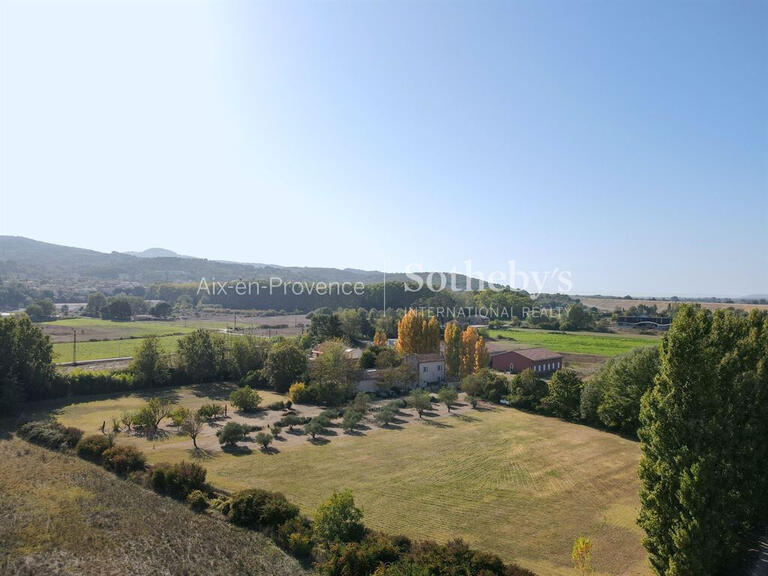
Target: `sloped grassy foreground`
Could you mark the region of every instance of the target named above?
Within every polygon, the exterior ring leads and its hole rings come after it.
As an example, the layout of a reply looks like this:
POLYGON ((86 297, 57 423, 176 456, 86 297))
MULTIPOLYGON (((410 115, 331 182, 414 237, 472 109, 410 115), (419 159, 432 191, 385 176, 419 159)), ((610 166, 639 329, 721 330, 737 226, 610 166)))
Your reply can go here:
POLYGON ((269 539, 254 531, 244 530, 205 515, 196 514, 183 504, 144 489, 78 458, 44 449, 7 436, 0 443, 0 574, 158 574, 242 574, 272 576, 297 576, 305 573, 297 561, 279 550, 269 539))

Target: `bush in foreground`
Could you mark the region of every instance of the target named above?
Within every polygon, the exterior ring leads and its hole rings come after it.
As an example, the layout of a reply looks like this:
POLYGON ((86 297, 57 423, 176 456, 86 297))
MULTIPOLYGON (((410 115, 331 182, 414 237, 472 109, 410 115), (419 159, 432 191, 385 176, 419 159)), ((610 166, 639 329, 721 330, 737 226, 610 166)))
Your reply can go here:
POLYGON ((71 427, 66 427, 55 421, 43 421, 29 422, 20 427, 17 433, 20 437, 32 443, 51 449, 61 451, 74 448, 82 437, 83 431, 79 429, 71 427))
POLYGON ((231 499, 229 511, 229 520, 237 525, 256 529, 275 528, 289 520, 297 517, 299 513, 298 507, 287 500, 283 494, 271 492, 259 489, 250 489, 236 493, 231 499))
POLYGON ((112 447, 112 442, 110 438, 101 434, 96 434, 82 437, 76 446, 76 451, 79 456, 83 458, 97 463, 101 463, 105 451, 112 447))
POLYGON ((200 490, 192 490, 187 496, 186 501, 194 511, 199 512, 203 512, 208 506, 208 500, 204 493, 200 490))
POLYGON ((146 457, 140 450, 132 446, 115 445, 109 448, 103 452, 102 457, 103 466, 107 469, 121 475, 125 475, 131 472, 143 470, 146 464, 146 457))
POLYGON ((206 490, 206 485, 205 481, 207 472, 205 468, 190 462, 183 461, 173 464, 161 463, 154 467, 150 481, 151 487, 157 492, 171 496, 178 499, 185 499, 194 490, 206 490))

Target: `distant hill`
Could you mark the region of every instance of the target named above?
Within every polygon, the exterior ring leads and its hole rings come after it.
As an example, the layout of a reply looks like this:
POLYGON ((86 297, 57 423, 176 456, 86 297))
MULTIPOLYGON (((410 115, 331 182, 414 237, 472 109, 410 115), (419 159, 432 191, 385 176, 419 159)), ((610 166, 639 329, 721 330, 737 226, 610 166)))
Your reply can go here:
MULTIPOLYGON (((155 283, 197 283, 204 277, 209 281, 213 278, 219 281, 267 279, 272 276, 280 277, 284 282, 362 282, 366 284, 381 283, 384 279, 384 272, 348 268, 298 267, 230 262, 182 256, 163 248, 152 248, 139 253, 102 252, 53 244, 15 236, 0 236, 0 280, 32 281, 36 283, 75 286, 129 283, 148 285, 155 283)), ((403 281, 408 279, 404 273, 386 275, 387 281, 403 281)), ((457 275, 457 285, 462 289, 466 284, 466 276, 457 275)))
POLYGON ((174 257, 187 257, 176 253, 174 251, 162 248, 150 248, 140 252, 136 252, 130 251, 123 253, 126 254, 142 258, 174 257))

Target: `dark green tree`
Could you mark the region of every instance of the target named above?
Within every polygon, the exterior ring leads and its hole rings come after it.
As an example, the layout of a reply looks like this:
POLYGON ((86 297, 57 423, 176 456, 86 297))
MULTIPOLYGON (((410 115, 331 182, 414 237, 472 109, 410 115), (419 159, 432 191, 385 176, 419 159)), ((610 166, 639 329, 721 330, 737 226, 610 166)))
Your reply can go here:
POLYGON ((554 373, 547 385, 548 390, 547 395, 542 400, 542 407, 547 411, 562 418, 570 419, 574 419, 578 417, 582 390, 582 380, 575 371, 568 369, 561 369, 554 373))
POLYGON ((265 375, 271 386, 278 392, 283 393, 287 391, 291 384, 302 379, 307 371, 307 354, 297 345, 291 341, 285 340, 272 347, 267 357, 264 368, 265 375))
POLYGON ((639 521, 646 533, 645 543, 655 574, 667 576, 679 576, 695 574, 731 574, 751 542, 754 530, 764 521, 768 512, 768 482, 765 467, 768 456, 768 331, 768 315, 754 311, 746 318, 722 311, 714 313, 688 306, 682 306, 662 344, 660 373, 653 387, 643 399, 640 416, 641 462, 641 510, 639 521))

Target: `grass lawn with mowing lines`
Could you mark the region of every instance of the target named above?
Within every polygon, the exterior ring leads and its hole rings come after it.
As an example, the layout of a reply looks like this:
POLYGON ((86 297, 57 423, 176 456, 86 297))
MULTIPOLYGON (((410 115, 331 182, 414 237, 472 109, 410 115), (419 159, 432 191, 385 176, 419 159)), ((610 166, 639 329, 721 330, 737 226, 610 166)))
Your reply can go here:
POLYGON ((526 329, 507 329, 503 330, 488 330, 489 335, 493 338, 503 341, 513 341, 530 347, 544 347, 554 351, 562 353, 585 354, 601 356, 617 356, 638 347, 658 345, 661 339, 655 336, 610 334, 577 332, 569 333, 554 332, 526 329))
MULTIPOLYGON (((374 529, 443 541, 460 536, 473 545, 548 576, 572 575, 570 552, 574 538, 583 533, 595 541, 595 567, 601 575, 646 576, 649 572, 641 532, 634 522, 639 508, 637 470, 640 453, 636 442, 586 427, 498 406, 474 411, 467 408, 462 414, 417 420, 391 430, 378 430, 370 423, 359 435, 349 436, 334 428, 325 445, 312 445, 303 435, 276 445, 280 453, 265 454, 256 449, 236 455, 213 450, 201 460, 213 485, 232 490, 255 487, 281 491, 308 514, 335 489, 350 488, 364 511, 366 524, 374 529)), ((92 430, 126 403, 141 403, 134 395, 93 402, 82 400, 57 412, 62 423, 92 430)), ((153 444, 142 438, 121 436, 117 439, 142 447, 151 462, 191 459, 190 439, 170 437, 153 444)), ((202 390, 178 389, 181 404, 206 402, 202 390)), ((219 399, 227 392, 223 388, 212 396, 219 399)))

